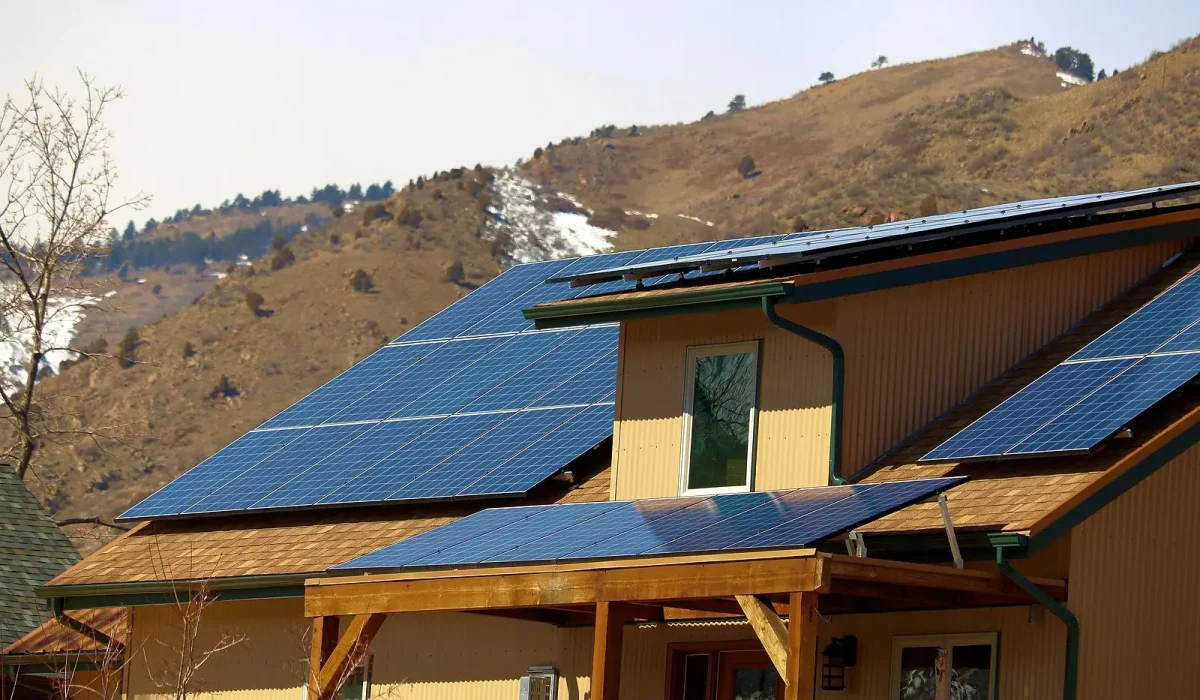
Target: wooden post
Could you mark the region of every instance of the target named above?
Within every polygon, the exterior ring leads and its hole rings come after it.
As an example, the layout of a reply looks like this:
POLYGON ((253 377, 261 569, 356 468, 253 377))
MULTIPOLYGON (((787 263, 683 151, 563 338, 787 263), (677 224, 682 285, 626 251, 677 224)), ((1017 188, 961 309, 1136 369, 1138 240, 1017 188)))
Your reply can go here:
POLYGON ((623 634, 623 627, 627 617, 626 611, 622 603, 603 601, 596 604, 596 614, 590 700, 618 700, 620 685, 620 680, 623 634))
POLYGON ((787 673, 785 677, 785 700, 813 700, 815 695, 818 629, 819 620, 815 613, 818 597, 817 592, 805 591, 790 594, 788 633, 787 673))
POLYGON ((308 688, 308 700, 319 700, 319 680, 320 672, 328 660, 337 644, 339 633, 339 619, 334 616, 321 616, 313 619, 312 640, 312 649, 310 658, 308 688))

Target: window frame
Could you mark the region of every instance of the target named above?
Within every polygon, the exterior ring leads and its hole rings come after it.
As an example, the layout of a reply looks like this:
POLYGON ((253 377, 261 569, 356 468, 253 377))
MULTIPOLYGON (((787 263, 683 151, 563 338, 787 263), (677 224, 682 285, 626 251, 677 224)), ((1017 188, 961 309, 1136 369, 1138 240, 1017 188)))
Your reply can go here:
POLYGON ((900 700, 900 691, 901 659, 903 649, 918 647, 943 647, 949 650, 948 668, 953 668, 953 647, 958 646, 981 645, 985 644, 990 646, 991 652, 988 697, 981 700, 996 700, 996 683, 998 675, 999 637, 998 632, 977 632, 975 633, 956 633, 921 635, 897 636, 892 637, 890 684, 891 690, 888 696, 890 700, 900 700))
POLYGON ((685 377, 680 454, 679 494, 685 496, 751 492, 754 487, 755 461, 761 379, 759 375, 761 343, 758 339, 738 342, 687 346, 686 352, 685 377), (692 489, 688 488, 691 455, 696 366, 698 358, 731 354, 751 354, 751 374, 754 384, 752 401, 748 426, 748 449, 745 485, 692 489))

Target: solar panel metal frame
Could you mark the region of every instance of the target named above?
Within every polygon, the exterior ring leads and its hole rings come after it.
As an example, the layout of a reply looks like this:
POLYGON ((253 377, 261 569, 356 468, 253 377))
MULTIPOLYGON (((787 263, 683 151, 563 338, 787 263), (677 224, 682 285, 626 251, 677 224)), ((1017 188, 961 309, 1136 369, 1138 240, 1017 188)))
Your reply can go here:
MULTIPOLYGON (((811 260, 818 260, 847 252, 856 252, 936 240, 947 237, 1063 218, 1064 212, 1078 216, 1182 197, 1200 191, 1200 181, 1128 191, 1083 195, 1001 204, 965 211, 866 227, 856 227, 789 235, 776 244, 743 248, 734 247, 725 254, 714 256, 706 252, 674 260, 611 268, 573 275, 566 269, 549 277, 548 283, 569 282, 573 285, 586 285, 623 279, 636 279, 691 270, 717 270, 754 263, 761 267, 811 260), (809 241, 821 234, 840 234, 847 239, 844 243, 811 248, 822 252, 814 253, 799 248, 802 241, 809 241), (947 223, 925 223, 932 218, 947 218, 947 223), (983 221, 971 221, 981 216, 986 217, 983 221)), ((734 245, 735 240, 720 242, 734 245)))

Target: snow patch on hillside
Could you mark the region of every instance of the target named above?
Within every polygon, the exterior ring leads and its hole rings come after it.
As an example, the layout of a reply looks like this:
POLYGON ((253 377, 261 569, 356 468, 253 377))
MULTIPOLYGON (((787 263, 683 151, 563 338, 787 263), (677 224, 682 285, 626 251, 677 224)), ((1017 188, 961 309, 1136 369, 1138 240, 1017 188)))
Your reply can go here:
POLYGON ((677 217, 691 220, 709 227, 713 227, 714 223, 711 221, 707 221, 694 216, 687 215, 683 214, 677 214, 677 217))
MULTIPOLYGON (((76 300, 50 299, 47 310, 47 321, 43 335, 43 348, 49 348, 42 361, 41 375, 57 374, 63 361, 77 357, 75 353, 60 348, 66 348, 74 337, 76 328, 86 315, 86 308, 99 302, 98 298, 87 296, 76 300)), ((10 390, 24 383, 25 377, 24 363, 31 356, 33 339, 32 324, 25 314, 16 312, 0 319, 0 384, 10 390)))
POLYGON ((589 223, 588 216, 593 212, 569 194, 558 192, 549 193, 509 170, 496 172, 492 187, 492 202, 483 235, 487 239, 504 243, 508 255, 517 263, 596 254, 612 250, 614 231, 594 226, 589 223), (564 200, 574 207, 575 211, 560 211, 555 208, 554 200, 564 200))
POLYGON ((1087 80, 1063 71, 1057 71, 1056 76, 1060 79, 1062 87, 1067 87, 1084 85, 1089 84, 1087 80))

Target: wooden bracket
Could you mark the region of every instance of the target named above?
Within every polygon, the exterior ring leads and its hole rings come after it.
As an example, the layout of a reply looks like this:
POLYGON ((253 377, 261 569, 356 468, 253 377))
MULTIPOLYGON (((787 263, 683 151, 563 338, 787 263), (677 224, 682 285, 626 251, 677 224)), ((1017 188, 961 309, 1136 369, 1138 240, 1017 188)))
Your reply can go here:
POLYGON ((735 599, 780 676, 787 682, 788 628, 769 603, 756 596, 748 595, 736 595, 735 599))
POLYGON ((381 613, 367 613, 354 616, 335 646, 326 653, 330 641, 337 633, 337 618, 318 617, 314 620, 312 661, 321 660, 318 671, 312 671, 309 687, 309 700, 328 700, 361 659, 388 615, 381 613))

